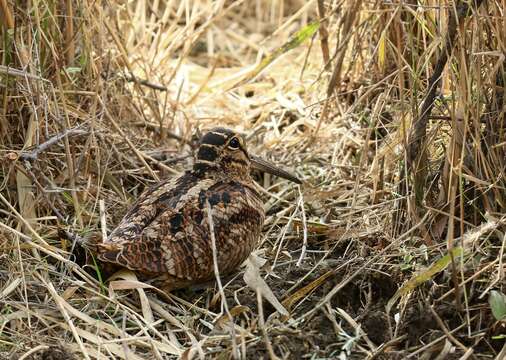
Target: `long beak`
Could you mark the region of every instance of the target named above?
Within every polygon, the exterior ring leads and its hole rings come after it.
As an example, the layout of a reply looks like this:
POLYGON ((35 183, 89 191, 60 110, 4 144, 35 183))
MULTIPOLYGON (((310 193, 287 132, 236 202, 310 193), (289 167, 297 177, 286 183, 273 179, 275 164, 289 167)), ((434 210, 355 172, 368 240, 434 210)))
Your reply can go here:
POLYGON ((296 183, 298 184, 302 184, 301 180, 300 180, 295 176, 291 174, 260 158, 254 155, 250 155, 250 158, 252 167, 261 171, 269 173, 273 175, 281 177, 296 183))

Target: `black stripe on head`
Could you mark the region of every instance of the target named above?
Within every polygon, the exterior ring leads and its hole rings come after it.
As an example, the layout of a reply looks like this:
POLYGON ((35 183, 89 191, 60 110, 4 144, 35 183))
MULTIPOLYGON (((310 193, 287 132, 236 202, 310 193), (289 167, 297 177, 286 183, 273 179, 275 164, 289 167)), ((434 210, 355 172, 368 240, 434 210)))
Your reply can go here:
POLYGON ((227 129, 221 128, 214 128, 205 134, 201 139, 200 144, 208 144, 218 146, 222 146, 227 142, 228 138, 234 134, 233 132, 227 129))
POLYGON ((207 144, 201 144, 198 151, 197 156, 197 161, 202 160, 211 161, 211 162, 215 161, 218 156, 218 152, 216 148, 207 144))

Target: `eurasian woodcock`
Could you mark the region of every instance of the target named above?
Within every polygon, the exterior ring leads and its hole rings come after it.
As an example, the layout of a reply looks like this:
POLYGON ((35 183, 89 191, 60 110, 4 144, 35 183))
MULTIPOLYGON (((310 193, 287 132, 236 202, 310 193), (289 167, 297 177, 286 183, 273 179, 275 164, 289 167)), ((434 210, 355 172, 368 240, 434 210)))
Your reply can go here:
POLYGON ((162 288, 169 290, 209 281, 214 279, 213 249, 208 212, 210 207, 215 240, 218 266, 220 275, 230 274, 247 258, 257 244, 265 218, 263 204, 250 173, 252 167, 300 184, 300 179, 255 156, 248 153, 244 138, 234 131, 223 128, 213 128, 201 138, 193 167, 178 177, 163 181, 146 191, 133 205, 118 225, 104 242, 97 244, 98 259, 136 271, 162 288))

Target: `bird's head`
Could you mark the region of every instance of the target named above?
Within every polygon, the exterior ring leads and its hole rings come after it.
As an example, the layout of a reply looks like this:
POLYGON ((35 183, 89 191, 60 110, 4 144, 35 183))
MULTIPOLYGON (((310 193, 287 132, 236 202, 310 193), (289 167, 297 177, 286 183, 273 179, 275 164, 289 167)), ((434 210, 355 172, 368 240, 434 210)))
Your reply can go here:
POLYGON ((301 181, 293 175, 258 157, 248 153, 245 141, 242 135, 232 130, 220 127, 211 129, 201 137, 193 169, 196 172, 209 176, 226 176, 242 180, 251 180, 250 173, 252 167, 262 171, 281 177, 301 185, 301 181))

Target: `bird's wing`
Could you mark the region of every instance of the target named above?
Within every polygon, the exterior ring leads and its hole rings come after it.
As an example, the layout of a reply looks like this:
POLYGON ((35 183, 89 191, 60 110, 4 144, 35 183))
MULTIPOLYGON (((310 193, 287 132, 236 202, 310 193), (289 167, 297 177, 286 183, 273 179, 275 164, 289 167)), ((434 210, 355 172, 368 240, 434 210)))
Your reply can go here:
POLYGON ((164 181, 159 183, 145 191, 130 208, 120 222, 107 239, 105 243, 123 243, 133 241, 140 241, 140 234, 158 217, 164 212, 172 209, 176 209, 179 202, 198 181, 191 173, 187 172, 181 176, 164 181))
POLYGON ((207 181, 198 179, 190 172, 186 172, 182 176, 164 181, 146 190, 132 206, 115 229, 111 233, 107 240, 97 246, 98 257, 103 261, 112 262, 134 270, 158 273, 164 271, 162 259, 160 239, 171 235, 171 226, 166 226, 172 217, 177 218, 181 207, 188 203, 198 189, 212 184, 207 181))
POLYGON ((141 229, 130 227, 128 231, 118 231, 117 234, 124 233, 123 239, 114 239, 101 245, 99 257, 103 260, 113 262, 134 270, 153 273, 166 273, 177 278, 188 280, 213 278, 213 257, 207 212, 206 199, 211 206, 217 248, 220 254, 220 268, 224 271, 236 266, 241 257, 240 239, 249 236, 257 236, 263 221, 263 212, 259 216, 257 203, 251 203, 243 185, 204 180, 196 183, 180 196, 174 207, 166 208, 141 229))
POLYGON ((211 186, 203 188, 188 201, 178 214, 166 219, 161 218, 153 223, 153 228, 163 228, 161 240, 161 250, 167 272, 175 277, 187 280, 197 280, 210 279, 214 277, 213 264, 213 251, 207 202, 211 209, 211 220, 213 224, 215 242, 219 269, 220 273, 224 274, 237 267, 251 251, 252 239, 257 239, 263 223, 263 209, 259 210, 263 205, 256 197, 252 199, 245 185, 232 181, 218 181, 211 186))

